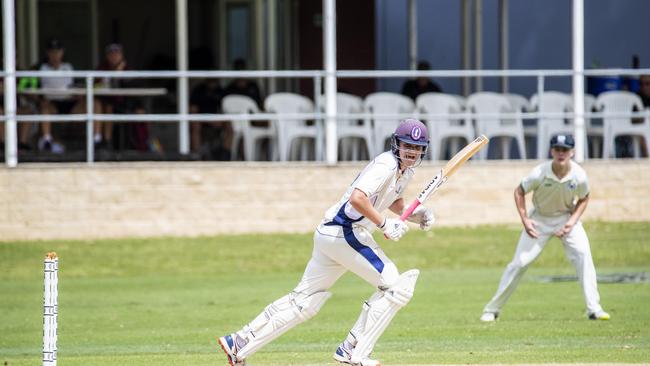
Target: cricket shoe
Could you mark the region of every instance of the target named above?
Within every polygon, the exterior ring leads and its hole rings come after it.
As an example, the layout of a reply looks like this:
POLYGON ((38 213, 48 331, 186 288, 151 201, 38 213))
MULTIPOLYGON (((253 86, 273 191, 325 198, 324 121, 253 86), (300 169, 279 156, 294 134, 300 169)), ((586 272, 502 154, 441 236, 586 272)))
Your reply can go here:
POLYGON ((226 354, 228 362, 230 366, 246 366, 246 361, 237 359, 236 352, 237 354, 237 346, 235 342, 237 335, 232 333, 231 335, 227 335, 219 338, 219 343, 221 347, 226 354))
POLYGON ((602 310, 592 313, 589 314, 588 317, 591 320, 610 320, 610 315, 606 312, 603 310, 602 310))
POLYGON ((497 320, 499 314, 494 312, 485 312, 481 315, 480 320, 483 322, 493 322, 497 320))
POLYGON ((359 362, 351 362, 351 355, 352 351, 346 346, 346 342, 342 342, 333 355, 334 360, 340 363, 349 365, 358 366, 381 366, 381 363, 379 361, 370 359, 363 359, 359 362))

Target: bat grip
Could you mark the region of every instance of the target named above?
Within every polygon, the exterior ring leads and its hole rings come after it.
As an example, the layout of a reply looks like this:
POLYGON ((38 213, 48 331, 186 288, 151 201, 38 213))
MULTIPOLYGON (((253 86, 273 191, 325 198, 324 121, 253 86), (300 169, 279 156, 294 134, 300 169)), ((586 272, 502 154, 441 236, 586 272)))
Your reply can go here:
POLYGON ((420 201, 416 199, 416 200, 413 201, 403 213, 400 217, 400 220, 405 221, 414 211, 421 203, 420 201))

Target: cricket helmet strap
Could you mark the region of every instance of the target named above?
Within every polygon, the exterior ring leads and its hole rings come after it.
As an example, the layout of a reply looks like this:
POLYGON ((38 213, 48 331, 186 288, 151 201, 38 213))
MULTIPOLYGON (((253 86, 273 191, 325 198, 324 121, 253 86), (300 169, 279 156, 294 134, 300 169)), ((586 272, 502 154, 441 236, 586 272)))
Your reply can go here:
POLYGON ((426 125, 417 119, 411 118, 401 120, 393 135, 391 141, 391 149, 394 155, 399 159, 399 141, 406 143, 425 147, 422 150, 422 157, 424 157, 429 146, 428 131, 426 125))

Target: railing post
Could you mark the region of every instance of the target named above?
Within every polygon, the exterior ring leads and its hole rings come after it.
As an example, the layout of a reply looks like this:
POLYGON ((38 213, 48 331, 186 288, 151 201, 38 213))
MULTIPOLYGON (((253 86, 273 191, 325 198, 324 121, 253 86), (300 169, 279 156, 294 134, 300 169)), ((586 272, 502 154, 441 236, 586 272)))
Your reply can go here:
MULTIPOLYGON (((544 92, 544 84, 545 80, 544 78, 544 74, 540 72, 537 77, 537 94, 538 98, 537 115, 537 132, 535 138, 539 141, 538 135, 541 133, 543 120, 544 105, 542 96, 544 92)), ((549 151, 542 151, 542 150, 538 143, 536 155, 536 159, 545 159, 549 151)))
POLYGON ((326 140, 326 161, 328 165, 335 165, 338 159, 337 154, 338 139, 337 136, 337 103, 336 99, 337 93, 337 79, 336 72, 337 68, 336 57, 337 53, 336 46, 336 0, 323 0, 324 26, 323 52, 324 58, 323 62, 326 72, 325 76, 326 116, 325 130, 326 140))
MULTIPOLYGON (((318 135, 316 141, 315 147, 316 151, 316 160, 324 161, 323 146, 323 140, 325 136, 325 120, 321 117, 315 121, 317 127, 318 135)), ((316 109, 315 112, 322 115, 323 110, 322 89, 322 82, 320 76, 314 76, 314 100, 316 109)))
POLYGON ((92 75, 88 75, 86 78, 86 112, 87 116, 86 125, 86 160, 88 164, 92 164, 94 160, 94 140, 93 117, 94 110, 93 93, 93 81, 94 79, 92 75))
POLYGON ((3 5, 4 51, 4 70, 7 73, 4 78, 4 106, 6 119, 2 128, 5 128, 5 162, 7 167, 16 167, 18 161, 17 148, 17 133, 16 110, 16 87, 15 64, 15 37, 14 0, 4 0, 3 5))

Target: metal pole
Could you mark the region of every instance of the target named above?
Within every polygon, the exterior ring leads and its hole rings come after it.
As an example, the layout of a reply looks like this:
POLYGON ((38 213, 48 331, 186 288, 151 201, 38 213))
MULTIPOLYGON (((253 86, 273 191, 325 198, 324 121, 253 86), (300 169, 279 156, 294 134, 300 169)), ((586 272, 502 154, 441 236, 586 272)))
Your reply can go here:
POLYGON ((94 111, 93 90, 93 76, 86 76, 86 111, 87 115, 86 126, 86 135, 87 163, 91 164, 94 160, 94 140, 93 115, 94 111))
MULTIPOLYGON (((177 60, 177 66, 179 71, 188 71, 188 54, 187 50, 188 46, 187 18, 187 0, 176 0, 176 14, 177 60)), ((179 113, 182 115, 187 115, 189 109, 188 84, 188 79, 185 75, 178 78, 178 93, 177 100, 179 113)), ((189 154, 189 125, 187 117, 181 117, 179 123, 179 152, 182 154, 189 154)))
POLYGON ((324 62, 326 74, 325 80, 326 126, 326 161, 328 165, 335 165, 337 161, 337 132, 336 119, 337 109, 336 96, 337 90, 336 67, 336 0, 323 0, 324 26, 324 51, 324 62))
MULTIPOLYGON (((467 70, 471 69, 471 49, 470 45, 471 41, 471 27, 470 4, 470 0, 462 0, 461 14, 462 20, 462 26, 461 30, 462 36, 462 45, 461 54, 463 69, 467 70)), ((470 78, 466 76, 462 78, 462 92, 464 96, 468 96, 471 91, 471 82, 470 78)))
MULTIPOLYGON (((90 0, 91 26, 91 46, 92 54, 91 58, 92 62, 92 65, 98 65, 100 61, 99 58, 100 51, 99 40, 99 31, 98 0, 90 0)), ((116 39, 112 41, 117 41, 116 39)))
MULTIPOLYGON (((482 0, 475 0, 475 20, 475 30, 474 28, 475 36, 475 70, 482 70, 482 44, 483 46, 482 37, 482 17, 483 13, 482 0)), ((477 76, 475 80, 476 84, 476 91, 478 92, 482 91, 482 77, 477 76)))
POLYGON ((585 158, 585 136, 584 103, 584 9, 584 0, 573 0, 573 89, 573 100, 575 117, 574 122, 575 130, 574 134, 576 146, 575 147, 575 159, 579 162, 583 162, 585 158))
POLYGON ((408 0, 409 26, 409 30, 408 34, 409 40, 409 62, 411 70, 416 70, 417 64, 418 53, 417 40, 418 40, 417 33, 417 0, 408 0))
MULTIPOLYGON (((321 161, 325 160, 325 154, 323 145, 324 135, 324 131, 323 129, 325 121, 322 117, 315 121, 317 128, 317 135, 315 145, 316 149, 315 160, 317 161, 321 161)), ((314 95, 314 100, 315 108, 317 112, 324 112, 323 104, 322 85, 322 81, 320 76, 314 76, 313 79, 314 87, 313 91, 314 95)))
POLYGON ((16 167, 17 163, 17 150, 16 99, 15 54, 15 35, 14 0, 3 0, 3 7, 4 43, 4 69, 7 74, 4 78, 4 93, 5 121, 5 162, 8 167, 16 167))
MULTIPOLYGON (((509 67, 509 29, 508 0, 500 0, 499 3, 500 11, 499 15, 500 19, 500 26, 499 30, 500 34, 500 68, 506 71, 509 67)), ((503 76, 501 79, 501 89, 502 93, 509 93, 509 81, 508 76, 503 76)))
MULTIPOLYGON (((268 27, 267 31, 268 43, 268 70, 277 70, 277 55, 276 51, 277 47, 277 27, 276 0, 267 0, 267 7, 268 27)), ((269 81, 269 86, 268 95, 274 93, 277 89, 276 85, 277 79, 272 77, 269 81)))
POLYGON ((29 0, 29 4, 28 13, 29 19, 28 23, 29 27, 29 50, 30 48, 29 57, 29 61, 28 65, 33 65, 37 63, 39 59, 39 49, 38 26, 38 0, 29 0))

